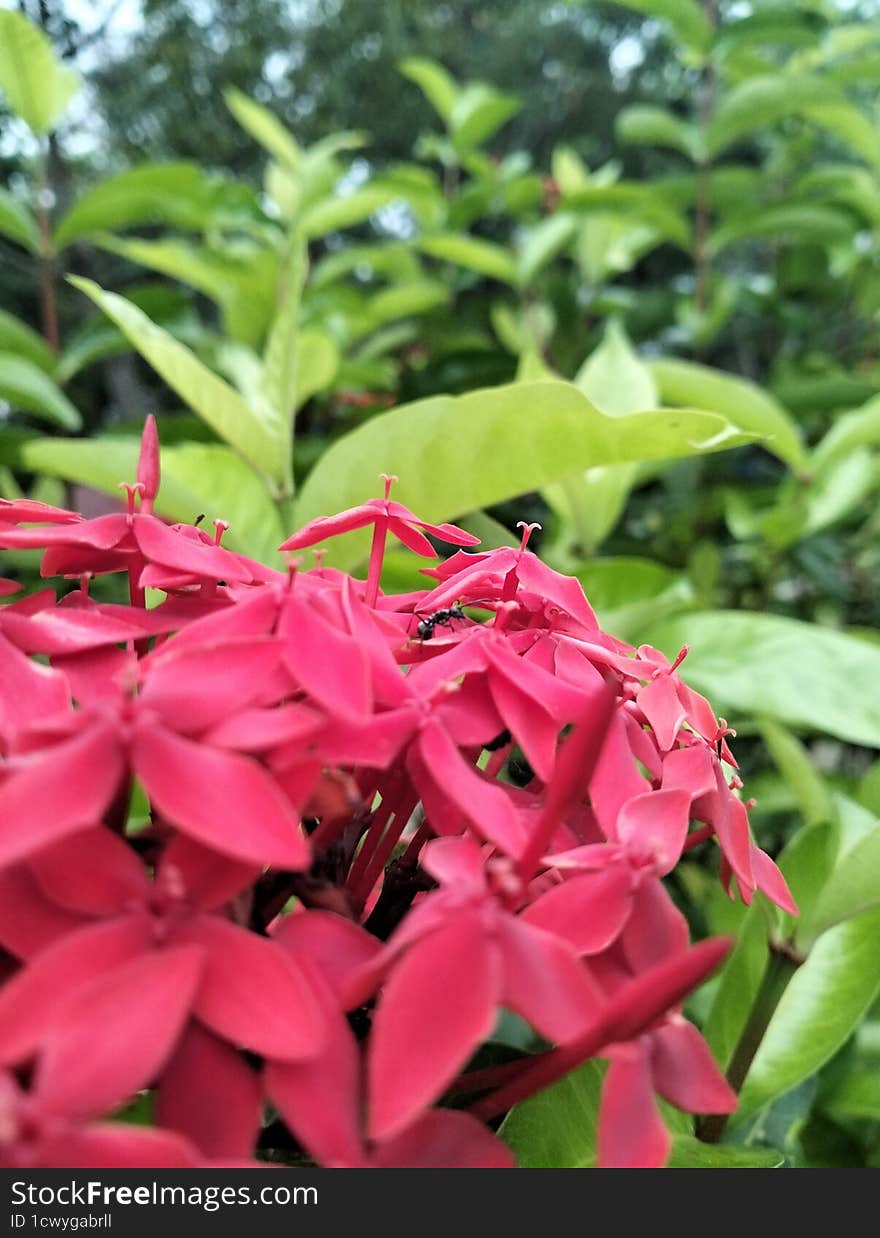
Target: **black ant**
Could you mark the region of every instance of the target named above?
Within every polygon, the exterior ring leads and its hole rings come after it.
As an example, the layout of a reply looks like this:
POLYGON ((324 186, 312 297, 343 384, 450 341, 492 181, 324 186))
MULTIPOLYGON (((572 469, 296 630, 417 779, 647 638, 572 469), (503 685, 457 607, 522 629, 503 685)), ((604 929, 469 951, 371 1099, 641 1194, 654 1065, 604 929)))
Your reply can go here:
POLYGON ((437 626, 451 627, 453 620, 465 620, 467 617, 460 605, 456 604, 451 607, 440 609, 429 616, 420 620, 417 626, 418 637, 423 641, 431 639, 437 626))

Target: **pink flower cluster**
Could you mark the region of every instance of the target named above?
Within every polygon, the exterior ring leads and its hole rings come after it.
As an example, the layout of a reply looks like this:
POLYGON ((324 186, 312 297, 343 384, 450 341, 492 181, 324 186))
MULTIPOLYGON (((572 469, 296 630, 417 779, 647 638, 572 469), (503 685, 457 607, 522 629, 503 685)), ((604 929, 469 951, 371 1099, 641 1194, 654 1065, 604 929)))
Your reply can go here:
POLYGON ((680 1002, 725 956, 726 940, 690 945, 687 925, 661 883, 686 851, 714 837, 720 848, 721 880, 748 901, 757 888, 788 910, 792 900, 773 861, 753 844, 724 725, 656 648, 632 649, 602 631, 577 581, 550 570, 524 546, 478 553, 462 548, 428 573, 434 588, 394 597, 378 587, 387 534, 432 557, 432 538, 466 549, 476 540, 452 525, 429 525, 386 496, 302 529, 280 549, 293 551, 354 527, 374 528, 368 581, 291 559, 285 572, 248 560, 196 526, 166 525, 151 512, 159 482, 158 440, 149 420, 127 510, 91 519, 31 502, 0 502, 0 548, 43 548, 42 574, 72 581, 61 597, 48 588, 0 607, 0 1166, 173 1167, 277 1161, 335 1166, 510 1166, 511 1154, 494 1132, 500 1114, 593 1056, 608 1060, 599 1128, 603 1165, 662 1165, 670 1147, 654 1095, 692 1112, 729 1112, 736 1102, 680 1002), (503 1010, 516 1013, 534 1029, 533 1051, 487 1066, 485 1048, 503 1010), (107 604, 89 596, 91 578, 125 572, 131 604, 107 604))

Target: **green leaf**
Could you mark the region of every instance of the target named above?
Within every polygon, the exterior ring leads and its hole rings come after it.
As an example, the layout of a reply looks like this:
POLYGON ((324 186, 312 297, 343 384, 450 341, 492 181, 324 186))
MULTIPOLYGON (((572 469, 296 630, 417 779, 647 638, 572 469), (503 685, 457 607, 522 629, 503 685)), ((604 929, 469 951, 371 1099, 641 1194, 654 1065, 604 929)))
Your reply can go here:
POLYGON ((21 203, 6 190, 0 189, 0 234, 16 242, 35 254, 40 252, 40 238, 37 224, 30 210, 21 203))
POLYGON ((481 82, 472 82, 458 90, 448 118, 448 124, 455 150, 461 155, 468 153, 488 138, 520 109, 521 104, 515 96, 501 92, 491 86, 481 82))
POLYGON ((834 805, 827 787, 815 767, 808 751, 786 727, 769 719, 760 719, 759 725, 760 732, 776 766, 791 789, 807 825, 823 821, 832 821, 835 816, 834 805))
POLYGON ((821 1100, 821 1109, 837 1121, 868 1120, 876 1122, 880 1121, 880 1074, 875 1070, 860 1070, 847 1075, 828 1093, 821 1100))
POLYGON ((302 149, 287 129, 269 109, 253 100, 235 88, 228 88, 223 95, 226 105, 240 125, 279 162, 292 169, 296 169, 302 157, 302 149))
MULTIPOLYGON (((270 563, 277 558, 275 551, 284 535, 277 512, 258 476, 232 450, 216 444, 186 444, 162 448, 162 482, 156 505, 156 513, 170 520, 191 524, 200 513, 229 521, 230 527, 224 538, 224 545, 270 563)), ((118 483, 136 476, 139 441, 133 436, 110 436, 88 440, 56 438, 31 440, 19 448, 22 467, 78 484, 89 485, 118 498, 118 483)))
POLYGON ((802 469, 807 461, 799 429, 784 407, 754 384, 744 379, 695 363, 673 359, 663 359, 647 363, 663 402, 678 405, 684 404, 712 410, 730 418, 743 428, 759 432, 766 440, 761 444, 795 469, 802 469))
POLYGON ((616 118, 615 129, 618 140, 625 144, 662 146, 677 150, 692 160, 699 159, 699 132, 695 125, 682 119, 666 109, 652 106, 636 105, 623 108, 616 118))
POLYGON ((854 844, 837 862, 803 928, 804 941, 814 939, 833 926, 880 906, 880 825, 854 844))
POLYGON ((444 122, 448 125, 460 89, 457 83, 441 64, 426 58, 412 57, 400 61, 399 69, 402 74, 418 86, 444 122))
POLYGON ((581 564, 565 565, 581 582, 605 629, 625 640, 637 640, 648 624, 690 608, 693 603, 693 591, 688 581, 670 570, 650 560, 622 556, 607 558, 595 558, 581 564))
POLYGON ((532 228, 526 233, 517 257, 518 280, 521 286, 527 287, 544 267, 566 248, 575 235, 576 229, 576 219, 569 213, 557 213, 546 218, 532 228))
POLYGON ((297 410, 314 395, 329 388, 336 376, 340 363, 339 349, 333 338, 325 332, 315 329, 307 329, 300 334, 294 395, 294 406, 297 410))
POLYGON ((812 453, 811 464, 815 471, 824 470, 835 462, 848 457, 860 448, 880 446, 880 398, 875 398, 859 409, 836 417, 831 428, 812 453))
POLYGON ((874 166, 880 164, 880 137, 877 132, 876 123, 847 102, 830 102, 805 107, 803 113, 805 118, 834 135, 852 150, 874 166))
POLYGON ((302 214, 301 225, 304 235, 313 239, 365 222, 378 210, 400 196, 399 191, 391 186, 367 185, 348 194, 324 198, 307 207, 302 214))
POLYGON ((711 43, 712 35, 712 28, 700 4, 695 0, 617 0, 628 8, 644 15, 661 21, 669 25, 676 36, 691 48, 700 51, 705 51, 711 43))
POLYGON ((143 164, 101 182, 83 194, 59 221, 53 238, 56 249, 61 249, 80 237, 141 226, 167 225, 188 230, 199 230, 204 226, 217 199, 220 183, 210 177, 195 163, 180 162, 164 164, 143 164))
POLYGON ((784 991, 750 1069, 740 1096, 738 1120, 748 1117, 819 1070, 845 1042, 880 993, 880 952, 876 949, 880 924, 880 908, 831 928, 818 939, 805 963, 799 968, 784 991))
POLYGON ((0 308, 0 352, 17 354, 49 374, 54 371, 57 359, 55 355, 41 336, 30 327, 11 314, 0 308))
POLYGON ((514 285, 517 280, 516 263, 508 250, 500 245, 461 233, 447 233, 423 238, 418 243, 419 249, 428 255, 478 273, 514 285))
POLYGON ((880 747, 880 697, 870 686, 880 683, 880 649, 857 638, 782 616, 736 611, 703 611, 649 626, 642 639, 673 655, 686 643, 691 648, 682 673, 687 683, 711 699, 715 708, 733 722, 738 714, 748 718, 765 717, 869 747, 880 747))
POLYGON ((735 947, 726 961, 718 979, 711 1005, 703 1026, 703 1034, 717 1062, 723 1070, 728 1067, 747 1023, 768 962, 767 926, 761 905, 756 901, 749 909, 739 930, 735 947))
POLYGON ((600 344, 582 365, 574 380, 576 386, 604 413, 615 416, 637 412, 656 407, 659 399, 657 386, 651 369, 639 359, 625 331, 619 322, 612 320, 607 327, 600 344))
POLYGON ((103 290, 94 282, 77 277, 69 277, 71 283, 91 299, 123 332, 136 349, 174 391, 220 436, 233 446, 257 469, 278 482, 286 475, 284 459, 288 444, 283 425, 264 421, 235 390, 200 362, 192 352, 157 325, 125 298, 103 290))
POLYGON ((817 75, 777 73, 755 76, 736 86, 724 96, 708 128, 707 143, 709 154, 715 157, 737 140, 758 130, 766 128, 791 115, 802 115, 808 109, 815 111, 818 106, 846 104, 846 98, 836 85, 817 75))
POLYGON ((784 1165, 785 1159, 783 1154, 772 1148, 705 1143, 692 1136, 676 1135, 673 1140, 672 1152, 666 1168, 697 1169, 779 1168, 784 1165))
POLYGON ((732 244, 745 240, 770 240, 784 245, 805 244, 827 245, 852 238, 856 230, 852 215, 830 207, 793 204, 785 204, 774 207, 762 207, 759 211, 732 219, 713 231, 707 251, 714 257, 732 244))
POLYGON ((519 1168, 583 1168, 595 1166, 597 1151, 597 1129, 600 1098, 605 1069, 599 1061, 590 1061, 511 1110, 499 1129, 499 1136, 513 1151, 519 1168))
MULTIPOLYGON (((561 477, 594 465, 679 457, 730 447, 748 440, 722 416, 687 409, 610 417, 599 412, 575 386, 561 382, 514 383, 457 397, 441 396, 398 407, 372 418, 331 445, 306 481, 297 510, 299 524, 362 501, 375 492, 377 474, 392 471, 400 478, 395 495, 429 520, 447 520, 463 512, 487 507, 541 487, 561 477)), ((348 563, 356 562, 359 553, 352 543, 336 543, 332 552, 348 563)))
POLYGON ((17 354, 2 352, 0 356, 0 398, 19 410, 25 411, 72 430, 80 429, 81 417, 76 408, 42 368, 26 357, 17 354))
POLYGON ((688 251, 691 246, 691 230, 682 212, 669 205, 652 185, 631 183, 603 184, 592 183, 588 186, 566 194, 563 201, 566 208, 578 212, 599 212, 604 214, 610 210, 626 212, 628 216, 654 228, 660 236, 688 251))
POLYGON ((20 13, 4 10, 0 14, 0 88, 5 94, 10 107, 38 135, 46 134, 53 129, 79 86, 79 77, 75 72, 62 65, 55 55, 51 44, 44 34, 20 13))

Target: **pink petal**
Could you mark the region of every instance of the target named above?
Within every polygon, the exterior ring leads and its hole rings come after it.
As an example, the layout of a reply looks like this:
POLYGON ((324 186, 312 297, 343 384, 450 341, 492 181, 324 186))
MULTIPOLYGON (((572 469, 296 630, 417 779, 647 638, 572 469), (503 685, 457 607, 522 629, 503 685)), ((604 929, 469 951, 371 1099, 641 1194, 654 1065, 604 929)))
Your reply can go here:
POLYGON ((677 1005, 693 989, 718 967, 730 950, 732 943, 730 938, 712 938, 672 955, 625 984, 609 1001, 602 1021, 609 1029, 608 1042, 628 1040, 642 1032, 661 1015, 677 1005))
POLYGON ((151 892, 151 885, 141 860, 124 840, 108 829, 98 827, 77 833, 41 849, 29 858, 29 867, 44 893, 59 906, 73 912, 97 916, 119 913, 148 899, 151 892))
POLYGON ((278 633, 285 641, 284 661, 304 690, 333 714, 348 719, 360 719, 372 712, 372 688, 368 661, 357 641, 331 624, 294 594, 287 603, 278 633))
POLYGON ((688 830, 691 798, 690 794, 683 790, 659 790, 637 796, 625 803, 621 809, 617 822, 617 839, 636 854, 652 855, 658 874, 664 875, 672 870, 680 858, 688 830))
POLYGON ((465 837, 434 839, 425 846, 420 856, 420 866, 442 885, 451 887, 460 895, 469 894, 478 896, 485 893, 487 888, 484 866, 485 861, 484 850, 474 838, 465 837))
POLYGON ((731 1113, 736 1109, 737 1097, 722 1075, 701 1035, 693 1025, 681 1017, 674 1017, 651 1036, 651 1065, 655 1089, 667 1100, 680 1109, 693 1113, 731 1113))
POLYGON ((109 1168, 132 1169, 159 1168, 197 1168, 202 1162, 196 1148, 175 1133, 157 1129, 120 1123, 92 1123, 69 1132, 55 1140, 48 1141, 41 1147, 40 1166, 47 1168, 109 1168))
POLYGON ((70 691, 67 681, 62 674, 31 660, 0 634, 0 740, 7 746, 19 731, 24 729, 32 722, 39 722, 52 715, 66 711, 70 705, 70 691))
POLYGON ((627 801, 650 790, 650 783, 639 773, 628 742, 625 724, 620 713, 614 713, 610 721, 603 745, 590 782, 590 800, 600 826, 607 838, 616 838, 616 824, 621 807, 627 801))
POLYGON ((549 568, 533 554, 527 552, 519 556, 517 567, 517 578, 523 587, 536 593, 542 598, 556 605, 591 631, 597 631, 599 626, 595 613, 587 600, 580 582, 574 577, 563 575, 549 568))
POLYGON ((509 854, 516 855, 521 847, 523 831, 514 806, 500 785, 482 778, 464 758, 443 726, 431 718, 422 729, 417 741, 420 755, 438 791, 455 805, 481 835, 496 843, 509 854))
POLYGON ((154 951, 126 963, 81 988, 65 1004, 39 1058, 33 1086, 42 1111, 75 1119, 95 1116, 117 1108, 152 1081, 179 1036, 196 992, 202 965, 202 951, 191 947, 154 951))
POLYGON ((26 529, 1 529, 0 534, 0 544, 5 548, 83 547, 95 550, 111 550, 129 536, 129 529, 125 515, 121 513, 112 513, 91 520, 60 524, 50 527, 38 527, 26 529))
POLYGON ((306 958, 320 974, 340 1001, 351 976, 377 957, 383 944, 354 922, 332 912, 310 910, 289 915, 277 922, 271 937, 299 964, 306 958))
POLYGON ((137 480, 143 487, 142 500, 152 501, 156 497, 160 482, 160 447, 155 417, 150 413, 145 420, 142 436, 137 472, 137 480))
POLYGON ((195 942, 205 949, 206 961, 193 1012, 219 1037, 263 1055, 283 1061, 310 1058, 320 1051, 327 1030, 318 1002, 302 969, 274 942, 213 915, 201 915, 179 933, 178 940, 195 942))
POLYGON ((391 519, 388 525, 389 531, 411 551, 421 557, 436 558, 437 552, 428 538, 417 529, 403 520, 391 519))
POLYGON ((60 938, 89 922, 61 908, 47 898, 28 867, 23 863, 0 871, 0 946, 17 958, 27 959, 47 948, 60 938))
POLYGON ((65 524, 79 522, 83 519, 79 514, 34 500, 23 499, 9 500, 0 498, 0 523, 29 523, 44 522, 65 524))
POLYGON ((152 516, 140 515, 134 519, 134 533, 141 552, 147 560, 186 574, 191 574, 209 581, 248 582, 253 578, 241 557, 228 552, 220 546, 187 537, 152 516))
POLYGON ((630 914, 632 903, 632 877, 626 865, 616 864, 602 870, 573 877, 552 887, 531 904, 522 914, 521 919, 557 936, 570 943, 579 954, 585 955, 598 953, 607 948, 619 935, 630 914))
POLYGON ((0 865, 7 864, 47 844, 99 821, 118 788, 125 768, 116 734, 108 724, 99 724, 38 754, 21 758, 17 767, 0 786, 0 865))
POLYGON ((497 675, 490 679, 492 698, 506 726, 522 748, 527 759, 537 775, 545 783, 551 779, 554 770, 557 742, 561 727, 547 711, 522 689, 505 677, 497 675))
POLYGON ((654 1102, 651 1075, 646 1054, 641 1045, 637 1044, 616 1050, 604 1081, 600 1111, 598 1146, 598 1161, 601 1168, 661 1168, 666 1164, 671 1148, 671 1140, 654 1102))
POLYGON ((191 734, 204 730, 248 705, 259 695, 264 683, 278 665, 281 655, 280 643, 271 638, 244 637, 237 640, 178 651, 173 642, 151 658, 140 695, 141 704, 157 711, 167 725, 176 731, 191 734))
POLYGON ((148 793, 155 809, 169 822, 211 848, 238 860, 293 869, 307 868, 310 861, 308 846, 292 809, 267 772, 251 758, 204 746, 153 726, 141 725, 136 733, 132 753, 134 769, 148 793))
POLYGON ((425 1114, 395 1137, 378 1145, 371 1158, 371 1163, 377 1168, 515 1168, 513 1153, 481 1123, 469 1114, 437 1108, 425 1114))
MULTIPOLYGON (((325 1167, 362 1167, 365 1163, 361 1130, 361 1055, 349 1025, 337 1007, 328 987, 313 967, 307 965, 307 971, 325 1018, 326 1038, 320 1053, 306 1062, 268 1062, 265 1074, 266 1090, 288 1127, 319 1164, 325 1167)), ((300 918, 310 918, 310 912, 300 918)))
POLYGON ((640 883, 635 893, 631 914, 622 934, 621 945, 631 967, 638 971, 651 967, 687 949, 689 938, 687 922, 681 912, 677 909, 664 885, 654 877, 646 876, 640 883))
POLYGON ((462 914, 452 923, 415 944, 394 969, 386 985, 374 1019, 370 1048, 369 1085, 370 1136, 383 1140, 398 1134, 446 1087, 493 1028, 499 996, 499 980, 493 952, 479 914, 462 914))
POLYGON ((78 653, 53 657, 52 666, 64 675, 74 698, 81 707, 105 700, 118 701, 120 693, 120 686, 126 682, 134 682, 137 657, 133 649, 121 649, 113 646, 78 653))
POLYGON ((673 747, 679 731, 686 718, 686 712, 678 697, 675 684, 670 675, 662 675, 640 689, 636 697, 636 703, 643 713, 653 730, 661 750, 667 751, 673 747))
POLYGON ((157 1090, 155 1115, 158 1123, 186 1137, 207 1157, 231 1159, 250 1156, 260 1127, 261 1111, 261 1087, 259 1078, 236 1051, 194 1022, 189 1023, 165 1067, 157 1090))
POLYGON ((366 505, 361 505, 348 509, 331 517, 319 517, 311 521, 279 546, 279 551, 292 551, 309 547, 334 536, 364 527, 383 518, 383 513, 366 505))
POLYGON ((189 904, 203 911, 215 910, 228 902, 246 886, 254 882, 260 874, 260 867, 239 862, 204 846, 183 834, 175 834, 165 847, 156 872, 156 887, 172 898, 183 898, 189 904))
POLYGON ((715 765, 712 754, 705 746, 698 741, 691 747, 674 749, 664 757, 662 769, 662 790, 686 790, 694 800, 716 788, 715 765))
POLYGON ((751 862, 750 866, 756 885, 767 897, 784 911, 792 915, 799 915, 798 907, 781 872, 769 855, 752 843, 750 851, 751 862))
POLYGON ((547 1039, 555 1043, 565 1043, 577 1037, 596 1017, 603 1004, 603 996, 569 945, 552 934, 512 917, 505 917, 498 930, 497 941, 503 961, 504 974, 501 1003, 524 1018, 547 1039))
POLYGON ((254 706, 241 708, 220 718, 204 735, 204 741, 213 746, 257 753, 289 743, 300 749, 317 735, 326 724, 324 715, 304 704, 288 704, 269 708, 254 706))
POLYGON ((150 926, 147 918, 126 916, 86 927, 59 940, 37 956, 0 989, 0 1063, 17 1063, 27 1059, 59 1020, 62 1007, 78 990, 106 972, 142 953, 150 943, 150 926))

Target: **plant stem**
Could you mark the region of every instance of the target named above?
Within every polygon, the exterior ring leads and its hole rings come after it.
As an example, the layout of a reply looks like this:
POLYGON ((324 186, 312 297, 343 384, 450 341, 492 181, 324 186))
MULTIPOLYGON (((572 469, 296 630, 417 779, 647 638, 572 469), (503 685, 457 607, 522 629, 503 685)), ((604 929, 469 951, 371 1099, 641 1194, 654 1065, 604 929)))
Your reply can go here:
MULTIPOLYGON (((727 1081, 736 1093, 740 1091, 785 989, 803 960, 784 944, 771 942, 771 953, 749 1015, 726 1072, 727 1081)), ((726 1114, 705 1115, 698 1123, 697 1135, 703 1142, 716 1143, 721 1139, 730 1115, 726 1114)))
MULTIPOLYGON (((703 70, 700 92, 698 122, 702 149, 697 167, 695 203, 694 238, 695 307, 699 314, 704 313, 707 307, 711 272, 709 249, 711 202, 711 161, 705 146, 709 126, 715 107, 716 81, 714 64, 710 55, 703 70)), ((714 33, 718 23, 717 0, 704 0, 704 10, 708 21, 714 33)))
POLYGON ((41 320, 43 335, 52 351, 58 353, 60 346, 60 340, 54 279, 51 218, 49 203, 51 192, 48 155, 44 154, 41 159, 38 182, 37 205, 37 217, 40 242, 39 266, 41 320))

